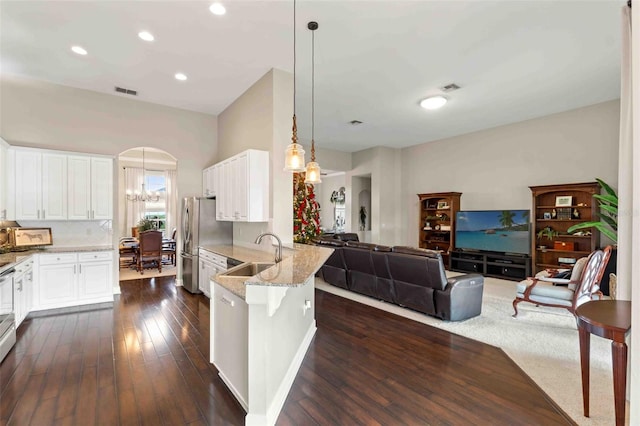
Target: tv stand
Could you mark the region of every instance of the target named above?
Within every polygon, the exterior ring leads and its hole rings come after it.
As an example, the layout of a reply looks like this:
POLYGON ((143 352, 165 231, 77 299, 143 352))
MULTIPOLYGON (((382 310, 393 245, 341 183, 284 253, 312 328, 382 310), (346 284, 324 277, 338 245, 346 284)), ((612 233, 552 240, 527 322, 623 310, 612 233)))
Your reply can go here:
POLYGON ((530 257, 526 255, 515 255, 500 253, 478 251, 474 252, 456 250, 450 253, 450 270, 460 272, 473 272, 492 277, 518 281, 525 279, 531 275, 531 266, 530 257))

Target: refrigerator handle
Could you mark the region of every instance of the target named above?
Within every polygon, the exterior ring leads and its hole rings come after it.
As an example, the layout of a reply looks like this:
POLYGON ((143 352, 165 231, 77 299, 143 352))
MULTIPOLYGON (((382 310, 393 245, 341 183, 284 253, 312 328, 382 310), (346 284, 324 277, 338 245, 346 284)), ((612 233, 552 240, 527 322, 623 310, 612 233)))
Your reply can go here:
POLYGON ((184 245, 186 248, 186 245, 190 242, 191 232, 191 226, 190 211, 188 206, 185 206, 184 223, 183 222, 185 235, 184 245))

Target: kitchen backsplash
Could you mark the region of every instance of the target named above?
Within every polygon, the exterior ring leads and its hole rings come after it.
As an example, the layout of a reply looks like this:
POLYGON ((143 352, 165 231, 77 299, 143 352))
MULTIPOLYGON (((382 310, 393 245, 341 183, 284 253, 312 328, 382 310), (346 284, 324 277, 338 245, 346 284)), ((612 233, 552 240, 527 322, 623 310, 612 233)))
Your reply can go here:
POLYGON ((53 242, 53 246, 58 247, 74 247, 91 246, 112 245, 112 220, 104 220, 101 221, 19 221, 22 228, 51 228, 53 242))

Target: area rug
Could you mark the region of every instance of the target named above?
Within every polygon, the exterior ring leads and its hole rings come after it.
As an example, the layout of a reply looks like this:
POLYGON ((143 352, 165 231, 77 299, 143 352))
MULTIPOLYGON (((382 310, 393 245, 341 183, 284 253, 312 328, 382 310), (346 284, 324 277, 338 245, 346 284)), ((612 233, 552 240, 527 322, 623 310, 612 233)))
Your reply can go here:
POLYGON ((403 316, 410 319, 501 348, 579 425, 611 425, 615 422, 610 341, 595 336, 591 336, 590 418, 583 417, 578 334, 575 319, 569 312, 563 309, 540 307, 527 303, 519 303, 519 315, 514 320, 512 304, 515 293, 516 282, 490 278, 485 278, 482 312, 480 316, 460 322, 445 322, 414 311, 383 302, 330 285, 316 278, 316 288, 403 316))
POLYGON ((119 281, 123 281, 150 278, 168 276, 175 276, 177 270, 176 266, 170 265, 163 265, 161 274, 157 268, 151 269, 145 269, 143 274, 141 274, 134 269, 128 268, 123 268, 119 269, 119 281))

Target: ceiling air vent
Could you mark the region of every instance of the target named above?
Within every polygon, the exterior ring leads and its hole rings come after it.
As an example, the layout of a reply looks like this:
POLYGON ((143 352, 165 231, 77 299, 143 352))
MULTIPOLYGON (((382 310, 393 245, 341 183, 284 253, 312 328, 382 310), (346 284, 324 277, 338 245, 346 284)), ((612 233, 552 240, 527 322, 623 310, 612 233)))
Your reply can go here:
POLYGON ((361 124, 364 123, 358 120, 353 120, 348 123, 354 126, 356 126, 361 124))
POLYGON ((121 93, 134 96, 137 96, 137 91, 123 88, 121 87, 116 86, 115 89, 115 91, 121 93))
POLYGON ((461 87, 454 83, 450 83, 442 87, 441 90, 446 93, 447 92, 455 91, 456 90, 461 89, 459 88, 461 87))

